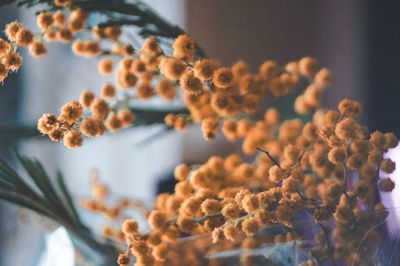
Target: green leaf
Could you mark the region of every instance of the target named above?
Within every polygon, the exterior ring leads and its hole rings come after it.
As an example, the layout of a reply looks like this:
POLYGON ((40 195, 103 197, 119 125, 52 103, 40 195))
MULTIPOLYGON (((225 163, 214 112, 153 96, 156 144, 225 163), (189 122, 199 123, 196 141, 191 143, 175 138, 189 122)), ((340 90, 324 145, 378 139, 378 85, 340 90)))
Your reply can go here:
POLYGON ((52 213, 47 207, 38 202, 33 200, 30 198, 11 191, 7 191, 0 189, 0 199, 4 200, 10 203, 29 209, 52 219, 58 221, 58 220, 57 216, 52 213))
POLYGON ((0 179, 5 180, 3 181, 9 183, 14 184, 14 185, 18 190, 30 195, 34 195, 35 193, 17 172, 2 158, 0 156, 0 179))
POLYGON ((64 181, 64 178, 61 172, 58 172, 57 175, 57 180, 60 190, 67 205, 76 222, 82 225, 83 226, 77 211, 74 204, 71 196, 68 190, 64 181))
POLYGON ((40 132, 37 129, 35 125, 16 125, 13 124, 9 125, 1 125, 0 128, 0 138, 4 140, 13 140, 23 138, 28 138, 37 137, 41 136, 40 132))
POLYGON ((54 211, 58 213, 65 220, 70 223, 73 219, 68 214, 67 208, 58 196, 54 187, 49 178, 47 174, 40 163, 36 160, 32 160, 17 153, 17 157, 29 175, 41 192, 46 199, 48 203, 54 207, 54 211))

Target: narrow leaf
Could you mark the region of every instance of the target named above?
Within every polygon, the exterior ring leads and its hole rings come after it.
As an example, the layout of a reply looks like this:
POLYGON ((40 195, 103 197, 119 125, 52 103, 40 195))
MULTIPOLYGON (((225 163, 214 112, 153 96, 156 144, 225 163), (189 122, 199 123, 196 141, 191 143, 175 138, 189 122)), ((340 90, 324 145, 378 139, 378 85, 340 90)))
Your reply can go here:
POLYGON ((59 187, 64 199, 68 206, 72 214, 77 222, 81 225, 83 225, 81 221, 78 213, 73 202, 71 195, 68 190, 65 183, 64 178, 61 172, 58 172, 57 176, 57 180, 59 187))

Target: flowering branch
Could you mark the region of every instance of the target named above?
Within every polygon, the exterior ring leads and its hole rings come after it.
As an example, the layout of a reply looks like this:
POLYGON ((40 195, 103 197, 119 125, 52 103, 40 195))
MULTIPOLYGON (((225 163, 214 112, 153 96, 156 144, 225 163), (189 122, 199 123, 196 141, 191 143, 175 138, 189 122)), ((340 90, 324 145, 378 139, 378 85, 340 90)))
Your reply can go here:
MULTIPOLYGON (((149 6, 144 2, 137 0, 133 2, 124 0, 77 0, 71 2, 70 8, 80 8, 89 12, 105 15, 106 19, 100 23, 96 24, 96 27, 103 28, 114 26, 136 26, 139 30, 139 35, 145 38, 152 36, 170 39, 174 39, 180 35, 185 34, 185 31, 176 25, 173 25, 158 14, 149 6)), ((20 7, 32 8, 41 5, 46 4, 49 8, 39 11, 42 12, 60 10, 61 8, 55 4, 58 1, 46 0, 8 0, 0 2, 0 7, 8 4, 15 3, 20 7)), ((205 57, 205 53, 197 43, 198 56, 205 57)))

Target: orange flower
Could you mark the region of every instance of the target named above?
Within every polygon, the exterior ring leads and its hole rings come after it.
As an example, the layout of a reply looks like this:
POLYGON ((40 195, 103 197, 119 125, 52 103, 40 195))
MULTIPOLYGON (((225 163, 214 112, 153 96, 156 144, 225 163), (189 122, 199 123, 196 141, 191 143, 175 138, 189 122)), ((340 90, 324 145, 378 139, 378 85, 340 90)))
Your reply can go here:
POLYGON ((194 40, 190 37, 186 35, 179 35, 175 40, 172 46, 173 50, 174 56, 180 59, 184 59, 193 60, 193 58, 196 52, 196 46, 194 40))
POLYGON ((213 77, 213 82, 216 87, 226 89, 229 88, 233 83, 233 73, 231 69, 230 68, 222 67, 223 68, 219 68, 214 72, 213 77))
POLYGON ((68 148, 70 149, 79 147, 82 145, 83 141, 83 140, 82 136, 80 132, 76 130, 72 130, 68 132, 67 132, 64 137, 64 145, 68 148))

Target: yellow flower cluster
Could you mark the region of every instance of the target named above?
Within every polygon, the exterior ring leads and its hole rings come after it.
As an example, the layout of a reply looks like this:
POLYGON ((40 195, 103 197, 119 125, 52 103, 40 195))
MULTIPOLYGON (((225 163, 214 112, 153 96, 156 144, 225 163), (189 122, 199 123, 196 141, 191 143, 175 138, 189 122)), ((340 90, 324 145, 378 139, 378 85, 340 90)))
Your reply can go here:
MULTIPOLYGON (((384 159, 383 155, 387 150, 397 146, 399 140, 391 133, 384 134, 378 131, 371 133, 356 120, 363 110, 360 103, 346 99, 339 103, 338 110, 320 110, 316 112, 312 121, 305 124, 299 120, 279 121, 279 113, 275 110, 266 112, 266 120, 257 122, 267 129, 261 132, 266 140, 258 143, 259 147, 268 151, 260 152, 251 164, 245 161, 235 153, 225 158, 213 156, 204 164, 191 167, 183 164, 176 167, 175 176, 177 183, 173 194, 160 194, 157 198, 155 208, 148 216, 148 222, 153 231, 142 235, 135 220, 126 220, 122 227, 130 250, 121 255, 120 265, 128 265, 129 254, 133 254, 137 260, 137 265, 180 265, 175 256, 169 256, 165 250, 180 244, 175 241, 181 236, 211 233, 213 243, 217 243, 226 239, 238 244, 246 237, 254 237, 267 226, 278 224, 291 233, 291 239, 301 236, 292 229, 295 222, 295 214, 307 212, 322 229, 315 237, 321 245, 314 247, 311 252, 317 263, 325 258, 348 263, 355 261, 361 263, 365 253, 379 245, 379 236, 377 232, 369 233, 368 237, 376 239, 366 242, 369 247, 357 248, 369 229, 385 215, 385 207, 377 200, 374 189, 378 186, 384 193, 394 189, 394 182, 389 178, 379 178, 379 170, 391 175, 396 165, 389 159, 384 159), (336 227, 329 228, 327 222, 335 220, 336 227), (153 235, 157 235, 157 241, 153 241, 153 235), (331 245, 330 235, 334 241, 331 245), (275 131, 275 135, 268 131, 275 131)), ((280 242, 285 241, 280 235, 271 241, 280 242)), ((196 260, 189 262, 196 265, 196 260)), ((209 239, 208 247, 212 246, 209 239)))
MULTIPOLYGON (((59 117, 51 113, 44 114, 38 121, 38 129, 43 134, 47 134, 52 141, 63 141, 68 148, 80 147, 83 142, 83 136, 94 137, 102 135, 106 129, 114 132, 134 122, 134 114, 126 107, 125 100, 117 100, 117 91, 111 83, 105 83, 102 87, 98 99, 91 91, 83 91, 79 101, 72 101, 62 106, 59 117)), ((33 33, 18 22, 13 22, 7 25, 5 31, 8 41, 0 39, 0 81, 4 80, 10 72, 18 70, 23 62, 18 50, 19 47, 27 47, 31 55, 37 57, 45 55, 47 51, 43 41, 56 41, 70 43, 76 34, 87 30, 85 26, 88 18, 87 12, 81 9, 71 9, 71 1, 54 1, 57 6, 65 8, 53 13, 45 12, 37 15, 37 25, 40 30, 40 33, 33 33)), ((110 41, 114 43, 115 48, 113 53, 120 54, 123 49, 132 54, 134 48, 117 42, 122 30, 118 27, 107 27, 90 29, 94 39, 84 41, 78 40, 73 43, 72 48, 76 54, 87 57, 99 56, 103 51, 100 46, 100 40, 110 41)), ((109 59, 102 59, 99 63, 99 72, 104 75, 108 75, 113 69, 113 62, 109 59)), ((132 82, 132 77, 127 77, 125 83, 132 82)))
MULTIPOLYGON (((311 85, 304 90, 295 100, 295 110, 301 114, 308 114, 316 110, 320 103, 323 91, 331 82, 331 73, 326 68, 318 69, 316 60, 307 56, 297 62, 291 62, 284 67, 279 67, 275 61, 267 61, 262 64, 258 72, 254 74, 249 73, 246 65, 242 60, 229 67, 222 67, 213 59, 194 59, 196 54, 194 41, 186 35, 180 35, 173 44, 173 56, 166 56, 156 39, 152 37, 145 40, 139 54, 122 53, 117 63, 118 67, 114 70, 115 61, 110 57, 101 59, 98 64, 98 69, 101 75, 110 75, 115 72, 116 84, 106 83, 101 90, 101 99, 95 100, 93 93, 86 91, 80 96, 82 106, 88 108, 92 117, 106 121, 109 131, 114 132, 122 126, 122 116, 109 111, 118 108, 121 104, 126 108, 129 104, 129 100, 134 99, 146 100, 155 96, 159 96, 166 100, 172 100, 178 95, 177 86, 182 90, 185 104, 189 111, 188 115, 180 114, 176 115, 170 114, 165 117, 166 124, 179 130, 185 130, 188 123, 201 123, 204 137, 208 140, 213 139, 220 128, 229 140, 234 140, 246 136, 245 144, 247 153, 254 153, 256 148, 261 142, 266 141, 265 131, 271 130, 264 125, 276 123, 279 119, 274 109, 270 109, 265 118, 267 124, 251 122, 265 97, 282 97, 294 92, 298 84, 303 80, 311 81, 311 85), (123 95, 118 97, 118 91, 123 95)), ((77 40, 73 45, 73 51, 84 56, 85 52, 79 52, 83 41, 77 40)), ((87 134, 84 129, 80 130, 87 136, 102 135, 95 132, 87 134)), ((102 49, 98 46, 93 53, 88 53, 93 56, 102 49)))
MULTIPOLYGON (((337 110, 326 110, 319 107, 324 90, 332 84, 330 69, 319 67, 317 61, 309 56, 282 66, 271 60, 265 61, 254 74, 249 72, 247 64, 241 60, 230 66, 222 66, 214 59, 198 58, 194 40, 186 35, 178 36, 172 44, 172 53, 168 55, 155 37, 149 37, 137 51, 129 44, 120 41, 121 29, 117 27, 97 28, 90 29, 93 39, 73 41, 72 49, 75 54, 86 57, 101 56, 97 69, 102 76, 114 76, 115 83, 107 82, 100 88, 100 97, 89 91, 83 91, 78 99, 62 106, 59 115, 47 113, 38 120, 38 129, 54 141, 62 141, 69 149, 82 146, 83 136, 94 137, 101 136, 106 130, 113 132, 134 123, 134 114, 128 109, 131 99, 145 100, 158 96, 170 101, 181 95, 190 114, 169 114, 164 118, 167 125, 181 131, 190 123, 199 123, 205 140, 213 140, 220 131, 230 141, 242 140, 242 153, 256 157, 250 162, 235 153, 225 157, 211 156, 205 164, 190 166, 183 164, 176 167, 174 174, 177 182, 173 194, 158 194, 154 210, 145 214, 152 231, 145 233, 139 230, 139 223, 132 219, 126 219, 119 231, 105 226, 102 234, 125 240, 129 248, 118 259, 118 265, 130 265, 132 255, 136 257, 136 265, 204 265, 204 259, 198 253, 208 252, 223 242, 222 247, 254 248, 265 243, 278 243, 303 237, 295 228, 297 215, 308 215, 320 229, 315 235, 316 246, 311 247, 312 258, 305 265, 316 265, 326 260, 348 264, 363 265, 363 259, 380 244, 380 234, 371 228, 388 215, 386 209, 377 196, 377 190, 390 193, 396 185, 391 177, 379 176, 380 171, 392 175, 396 164, 383 156, 385 152, 397 146, 398 140, 393 133, 371 132, 357 120, 363 111, 362 104, 346 98, 339 103, 337 110), (282 97, 294 94, 293 109, 300 115, 309 115, 309 122, 299 119, 285 119, 275 107, 260 110, 265 99, 282 97), (204 235, 210 236, 191 251, 181 246, 177 240, 184 236, 204 235), (265 239, 258 237, 269 225, 279 225, 282 231, 265 239), (112 42, 111 50, 105 50, 104 42, 112 42), (308 84, 304 90, 299 89, 304 83, 308 84), (359 248, 361 240, 366 244, 359 248), (183 260, 182 251, 187 255, 183 260)), ((88 15, 83 10, 71 8, 72 1, 56 0, 57 6, 70 8, 69 22, 63 12, 39 14, 37 23, 45 40, 72 41, 74 34, 84 30, 88 15)), ((6 32, 10 42, 0 39, 0 80, 4 79, 10 71, 18 70, 22 60, 15 49, 20 46, 28 47, 33 55, 44 55, 46 48, 33 40, 35 35, 14 21, 6 27, 6 32)), ((122 209, 133 205, 126 200, 113 207, 107 207, 104 201, 108 189, 94 179, 94 199, 82 201, 84 208, 101 213, 112 219, 119 218, 122 209)), ((243 256, 244 265, 251 265, 251 259, 243 256)), ((224 264, 214 258, 213 265, 224 264)))
MULTIPOLYGON (((186 35, 178 36, 172 45, 173 54, 167 56, 154 36, 146 39, 140 51, 136 51, 131 45, 120 41, 121 29, 117 27, 100 28, 96 26, 89 29, 85 28, 88 14, 80 9, 72 9, 69 2, 55 4, 71 9, 52 13, 40 13, 37 18, 37 24, 41 31, 38 42, 34 41, 34 34, 15 21, 6 27, 7 34, 14 43, 0 42, 0 54, 3 49, 9 55, 16 55, 18 59, 2 61, 12 63, 4 64, 4 76, 4 80, 10 69, 15 71, 21 64, 22 60, 16 51, 10 52, 11 46, 15 50, 18 46, 43 47, 39 49, 30 49, 33 55, 43 55, 47 51, 42 40, 52 41, 71 42, 76 33, 87 31, 92 35, 92 39, 78 39, 73 42, 72 49, 76 55, 86 57, 102 56, 97 64, 100 75, 109 76, 114 74, 117 84, 107 83, 102 86, 99 99, 90 91, 81 92, 79 107, 76 100, 63 106, 56 126, 46 125, 46 118, 51 114, 46 114, 39 120, 38 129, 54 141, 64 140, 64 144, 71 149, 82 145, 83 135, 93 137, 102 135, 105 129, 114 132, 133 122, 134 116, 128 109, 130 100, 135 99, 146 100, 158 96, 168 101, 175 99, 179 94, 183 94, 185 104, 189 111, 188 115, 169 115, 165 117, 166 125, 184 131, 188 123, 201 123, 204 137, 208 140, 214 139, 220 128, 230 141, 248 135, 260 135, 254 138, 246 138, 243 145, 247 146, 247 153, 254 153, 257 142, 262 142, 262 128, 256 123, 252 123, 265 97, 282 97, 292 93, 299 93, 296 89, 303 79, 311 83, 296 99, 294 107, 299 114, 311 113, 318 108, 324 89, 331 84, 331 72, 325 68, 319 69, 315 59, 307 57, 289 63, 282 67, 272 60, 265 61, 256 73, 250 73, 245 62, 240 60, 230 67, 220 66, 216 60, 196 57, 196 46, 194 40, 186 35), (77 115, 65 121, 63 111, 70 111, 74 107, 77 115), (105 48, 110 41, 112 45, 111 51, 105 48), (33 50, 43 52, 34 54, 33 50), (178 93, 177 87, 183 92, 178 93)), ((270 110, 266 118, 274 122, 274 110, 270 110)))
POLYGON ((51 113, 44 114, 38 121, 38 129, 43 134, 47 134, 51 140, 57 142, 63 140, 65 147, 72 148, 80 147, 83 142, 83 138, 82 134, 88 137, 95 137, 103 135, 106 128, 112 132, 129 125, 134 121, 134 114, 128 109, 121 109, 117 111, 112 110, 104 98, 109 95, 110 84, 105 84, 102 90, 102 98, 97 98, 90 92, 84 92, 81 98, 81 102, 76 101, 72 101, 62 106, 59 117, 51 113), (84 110, 90 111, 93 116, 84 116, 84 110))
POLYGON ((107 221, 107 224, 102 227, 101 230, 102 235, 108 238, 112 238, 116 239, 120 241, 125 239, 125 233, 127 229, 120 228, 121 218, 123 221, 126 216, 126 212, 131 209, 139 210, 145 218, 148 214, 148 212, 144 205, 141 201, 123 198, 113 202, 109 202, 108 198, 109 194, 109 188, 103 183, 98 179, 96 172, 92 174, 91 186, 92 198, 82 199, 80 203, 83 208, 91 212, 103 214, 107 221), (117 224, 118 225, 113 228, 113 224, 117 224))
MULTIPOLYGON (((47 49, 44 43, 44 40, 51 41, 57 41, 66 43, 71 41, 75 35, 83 30, 88 16, 86 12, 80 9, 76 9, 71 11, 68 18, 62 11, 57 11, 52 14, 48 12, 40 13, 37 17, 37 25, 41 32, 35 33, 28 29, 18 22, 13 22, 6 25, 5 31, 8 41, 0 38, 0 81, 3 81, 7 77, 10 72, 18 70, 22 63, 22 58, 18 52, 18 48, 23 47, 28 49, 30 54, 35 57, 41 57, 47 53, 47 49)), ((93 52, 93 48, 91 45, 88 49, 93 52)), ((63 4, 59 4, 56 0, 56 4, 63 6, 63 4)))
MULTIPOLYGON (((177 87, 182 90, 185 103, 189 111, 189 115, 169 115, 165 118, 166 124, 179 130, 184 130, 188 123, 202 123, 204 137, 208 140, 213 139, 219 129, 219 125, 228 119, 222 129, 231 140, 252 130, 247 118, 237 123, 233 121, 242 117, 251 117, 259 108, 263 99, 268 95, 281 97, 293 92, 301 80, 309 80, 312 84, 295 100, 295 110, 301 114, 309 113, 318 108, 323 91, 331 82, 331 75, 329 70, 325 68, 319 69, 315 59, 308 57, 281 67, 274 61, 268 60, 261 65, 257 73, 251 74, 245 62, 239 61, 230 67, 220 66, 216 60, 196 57, 196 45, 193 39, 186 35, 178 36, 172 45, 173 54, 169 56, 164 52, 156 38, 152 37, 146 39, 140 51, 135 51, 131 44, 120 42, 121 31, 120 27, 89 28, 85 27, 89 14, 80 8, 73 8, 71 1, 55 1, 56 5, 64 9, 51 13, 40 13, 37 17, 37 25, 42 32, 34 34, 15 21, 7 25, 6 32, 11 43, 0 39, 0 79, 4 80, 10 71, 16 71, 23 61, 17 51, 17 47, 28 47, 33 56, 43 56, 47 51, 43 41, 71 42, 76 34, 83 31, 91 34, 93 38, 84 40, 78 39, 73 42, 72 49, 76 55, 86 57, 102 56, 97 65, 100 75, 109 76, 115 73, 116 84, 106 83, 101 89, 100 96, 97 100, 92 92, 84 91, 80 98, 81 106, 88 109, 90 119, 82 123, 81 117, 58 122, 68 127, 53 127, 51 133, 42 126, 47 121, 39 121, 39 130, 44 134, 48 134, 51 140, 56 141, 63 139, 68 148, 80 147, 83 141, 82 134, 91 137, 103 134, 105 124, 109 131, 114 132, 133 121, 133 115, 126 110, 131 99, 145 100, 158 95, 169 102, 178 96, 177 87), (111 51, 105 48, 110 41, 112 45, 111 51), (62 138, 68 134, 67 138, 62 138)), ((63 107, 71 108, 70 102, 63 107)), ((82 109, 75 104, 75 108, 82 109)))

